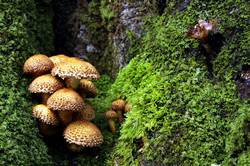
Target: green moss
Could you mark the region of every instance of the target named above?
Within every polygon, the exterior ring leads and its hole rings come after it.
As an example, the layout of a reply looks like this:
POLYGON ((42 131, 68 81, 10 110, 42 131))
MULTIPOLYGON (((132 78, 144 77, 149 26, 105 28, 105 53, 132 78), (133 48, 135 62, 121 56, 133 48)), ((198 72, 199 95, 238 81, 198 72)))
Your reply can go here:
POLYGON ((111 166, 115 161, 121 165, 138 165, 144 163, 170 165, 206 165, 226 163, 231 160, 239 164, 247 163, 249 145, 248 140, 242 139, 241 135, 248 135, 244 129, 242 119, 249 119, 248 115, 243 117, 238 114, 244 108, 250 108, 250 102, 240 99, 233 78, 244 64, 249 64, 249 50, 247 45, 249 36, 249 28, 245 19, 248 15, 246 1, 228 1, 224 2, 212 1, 206 2, 192 1, 187 9, 181 13, 173 11, 172 7, 176 1, 172 1, 166 9, 167 13, 160 17, 150 18, 146 24, 147 35, 137 44, 133 46, 132 53, 136 56, 119 74, 115 82, 111 87, 108 98, 103 102, 111 102, 114 98, 121 96, 133 104, 132 111, 126 115, 126 120, 121 129, 121 134, 110 160, 106 163, 111 166), (210 79, 204 55, 199 52, 198 42, 187 38, 186 33, 189 27, 193 25, 200 19, 213 19, 220 20, 219 29, 225 39, 224 45, 213 62, 214 77, 210 79), (138 143, 141 139, 145 140, 144 147, 140 147, 138 143), (235 117, 241 125, 235 124, 235 117), (232 127, 232 123, 239 128, 232 127))
POLYGON ((0 65, 1 71, 0 80, 0 117, 1 121, 0 126, 0 165, 52 165, 50 156, 47 153, 47 148, 40 137, 38 130, 32 117, 31 112, 32 107, 31 102, 31 98, 27 90, 27 86, 30 80, 27 80, 22 73, 22 67, 25 60, 32 54, 37 52, 38 45, 43 45, 40 41, 35 40, 35 36, 40 32, 41 25, 36 24, 36 20, 39 16, 38 15, 36 6, 33 0, 21 1, 7 1, 1 1, 0 14, 0 34, 1 38, 0 43, 0 65))

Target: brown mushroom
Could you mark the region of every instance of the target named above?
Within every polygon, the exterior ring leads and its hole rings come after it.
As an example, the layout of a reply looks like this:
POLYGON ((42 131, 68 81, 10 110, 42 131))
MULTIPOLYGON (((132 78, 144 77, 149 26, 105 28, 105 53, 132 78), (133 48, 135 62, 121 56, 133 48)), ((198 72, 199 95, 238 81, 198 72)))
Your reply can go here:
POLYGON ((126 102, 124 109, 125 114, 126 113, 131 111, 132 107, 132 105, 128 102, 126 102))
POLYGON ((114 133, 116 132, 116 128, 115 121, 118 117, 118 115, 115 111, 111 110, 108 110, 105 114, 106 119, 108 120, 108 124, 111 132, 114 133))
POLYGON ((76 112, 76 114, 75 119, 78 120, 85 120, 90 121, 94 119, 95 119, 95 111, 91 105, 87 104, 86 104, 85 108, 81 111, 80 112, 76 112))
POLYGON ((45 55, 40 54, 36 54, 27 59, 25 63, 24 64, 23 70, 25 74, 31 75, 35 77, 45 74, 49 73, 54 66, 53 62, 45 55))
POLYGON ((51 72, 53 76, 58 76, 63 79, 67 78, 78 79, 80 79, 79 80, 84 78, 91 79, 99 79, 100 76, 98 72, 94 66, 87 62, 79 59, 77 58, 68 58, 66 61, 58 64, 53 68, 51 72))
POLYGON ((55 113, 52 111, 46 106, 42 104, 40 104, 33 107, 33 116, 39 120, 39 125, 40 131, 43 135, 48 136, 49 136, 53 135, 57 133, 57 130, 56 125, 60 124, 59 123, 58 119, 55 113))
POLYGON ((80 93, 82 97, 95 97, 97 94, 97 89, 95 85, 92 81, 85 79, 81 79, 80 82, 79 87, 80 93))
POLYGON ((51 74, 47 74, 45 75, 40 76, 36 78, 35 78, 29 86, 28 90, 32 93, 37 93, 42 94, 42 103, 45 104, 47 103, 47 99, 48 99, 50 95, 59 89, 63 88, 63 83, 55 77, 54 78, 51 74))
POLYGON ((101 132, 98 128, 97 126, 92 123, 91 122, 82 120, 83 121, 76 121, 69 124, 66 128, 64 132, 64 137, 67 143, 69 143, 70 146, 69 147, 72 151, 79 152, 82 148, 87 147, 95 147, 100 146, 103 142, 103 137, 101 132))
POLYGON ((63 124, 67 125, 72 119, 72 113, 74 112, 81 111, 84 107, 85 105, 83 100, 81 96, 76 92, 72 89, 66 88, 64 88, 57 91, 49 97, 48 101, 47 102, 48 107, 53 110, 58 111, 59 116, 63 123, 63 124))
POLYGON ((118 119, 119 123, 123 122, 124 120, 123 114, 125 106, 125 101, 121 99, 118 99, 112 102, 112 109, 116 111, 118 115, 118 119))
POLYGON ((53 62, 54 66, 55 66, 60 63, 63 62, 64 62, 69 58, 71 58, 63 54, 57 54, 59 55, 55 55, 48 58, 53 62))

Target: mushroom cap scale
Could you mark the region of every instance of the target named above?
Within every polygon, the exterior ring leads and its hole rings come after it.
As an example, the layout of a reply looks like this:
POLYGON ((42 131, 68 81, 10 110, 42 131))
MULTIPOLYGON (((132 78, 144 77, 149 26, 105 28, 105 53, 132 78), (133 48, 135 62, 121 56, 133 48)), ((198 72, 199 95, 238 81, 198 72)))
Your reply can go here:
POLYGON ((29 86, 28 90, 32 93, 53 93, 59 89, 60 89, 64 86, 62 82, 55 77, 50 74, 45 74, 47 75, 38 76, 40 77, 35 78, 29 86))
POLYGON ((45 55, 40 54, 36 54, 27 59, 25 63, 24 62, 23 70, 25 74, 29 74, 35 76, 39 76, 44 74, 49 73, 54 66, 53 62, 45 55))
POLYGON ((48 58, 53 62, 53 63, 55 66, 60 63, 63 62, 65 62, 69 57, 63 54, 57 54, 59 55, 55 55, 48 58))
POLYGON ((53 125, 58 125, 59 123, 58 119, 55 113, 49 109, 46 105, 40 104, 38 105, 37 105, 33 107, 33 111, 32 112, 34 117, 39 119, 41 121, 46 124, 53 125))
POLYGON ((87 62, 76 58, 68 58, 65 62, 59 63, 53 68, 51 72, 53 76, 58 76, 63 79, 68 78, 83 79, 81 78, 95 79, 99 79, 100 76, 98 72, 94 66, 87 62))
POLYGON ((69 124, 66 128, 64 132, 64 137, 68 143, 71 143, 82 146, 83 147, 95 147, 101 145, 103 142, 103 137, 101 132, 97 127, 97 126, 92 123, 91 122, 82 120, 83 121, 76 121, 69 124))
POLYGON ((48 108, 53 109, 51 110, 64 111, 75 111, 73 112, 81 111, 84 107, 85 106, 84 102, 82 98, 78 93, 71 89, 67 88, 64 88, 60 89, 51 95, 47 101, 48 108))

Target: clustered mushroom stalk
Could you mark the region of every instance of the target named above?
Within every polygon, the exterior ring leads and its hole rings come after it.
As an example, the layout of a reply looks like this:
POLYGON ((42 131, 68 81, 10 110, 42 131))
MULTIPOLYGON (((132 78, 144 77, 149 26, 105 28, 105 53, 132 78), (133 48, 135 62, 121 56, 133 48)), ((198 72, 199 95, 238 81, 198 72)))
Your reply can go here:
POLYGON ((108 110, 105 114, 105 116, 108 121, 108 125, 110 129, 111 132, 114 133, 116 132, 116 126, 115 121, 118 117, 118 115, 115 111, 111 110, 108 110))
POLYGON ((122 123, 124 120, 123 114, 125 107, 125 103, 127 102, 123 101, 125 100, 119 99, 112 102, 112 110, 115 110, 117 112, 118 118, 119 123, 122 123))
POLYGON ((25 74, 35 77, 29 86, 28 90, 32 93, 40 94, 42 97, 41 103, 33 107, 33 116, 38 120, 40 132, 45 136, 52 136, 61 131, 60 128, 64 128, 64 132, 63 136, 68 144, 68 148, 74 152, 78 152, 85 147, 93 147, 101 145, 103 141, 103 138, 100 130, 93 123, 89 122, 95 118, 95 112, 91 105, 85 104, 84 98, 90 96, 94 97, 98 93, 95 85, 89 80, 94 79, 99 79, 100 76, 97 70, 89 63, 80 59, 66 56, 61 54, 49 57, 41 54, 37 54, 30 57, 25 63, 23 69, 25 74), (82 94, 83 98, 78 92, 83 92, 87 94, 82 94), (83 80, 85 84, 80 84, 80 80, 83 80))

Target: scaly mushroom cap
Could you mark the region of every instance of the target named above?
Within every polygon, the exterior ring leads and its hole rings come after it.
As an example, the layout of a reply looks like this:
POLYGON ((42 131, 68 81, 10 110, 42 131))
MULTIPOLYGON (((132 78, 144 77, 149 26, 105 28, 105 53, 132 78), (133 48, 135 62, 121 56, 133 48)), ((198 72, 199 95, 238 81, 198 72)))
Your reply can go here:
POLYGON ((52 94, 47 101, 48 108, 53 109, 51 110, 66 111, 75 111, 73 112, 81 111, 84 107, 84 102, 82 98, 78 93, 71 89, 67 88, 62 88, 64 89, 61 89, 52 94))
POLYGON ((78 113, 76 117, 77 120, 85 120, 90 121, 94 119, 95 117, 95 111, 92 107, 91 105, 87 104, 86 106, 82 111, 78 112, 76 113, 78 113))
POLYGON ((40 54, 36 54, 27 59, 24 65, 23 70, 25 74, 29 74, 34 76, 38 76, 49 73, 54 66, 53 62, 45 55, 40 54))
POLYGON ((67 126, 64 132, 64 137, 68 143, 73 143, 77 145, 79 145, 83 147, 95 147, 101 145, 103 142, 103 137, 101 132, 97 127, 97 126, 92 123, 88 121, 84 121, 84 120, 82 121, 77 121, 73 122, 67 126))
POLYGON ((83 78, 95 79, 99 79, 100 76, 98 72, 94 66, 87 62, 76 58, 68 58, 66 61, 58 64, 53 68, 51 72, 53 76, 58 76, 63 79, 68 78, 82 79, 83 78))
POLYGON ((53 125, 58 125, 59 123, 58 119, 55 113, 52 111, 46 106, 42 104, 40 104, 33 107, 33 115, 34 117, 39 119, 41 121, 46 124, 53 125))
POLYGON ((125 107, 125 101, 121 99, 118 99, 112 102, 112 109, 116 111, 123 111, 125 107))
POLYGON ((81 78, 79 87, 82 91, 83 89, 84 94, 85 92, 87 96, 95 97, 97 94, 97 89, 93 82, 89 80, 85 79, 82 79, 81 78))
POLYGON ((59 89, 61 89, 63 87, 63 83, 55 77, 50 74, 46 74, 38 77, 32 81, 32 82, 29 86, 28 90, 32 93, 53 93, 59 89))
POLYGON ((109 110, 105 113, 105 117, 108 119, 114 119, 118 118, 118 114, 113 110, 109 110))
POLYGON ((55 66, 60 63, 63 62, 65 62, 69 57, 63 54, 58 54, 60 55, 57 55, 49 57, 49 59, 53 62, 54 66, 55 66))

